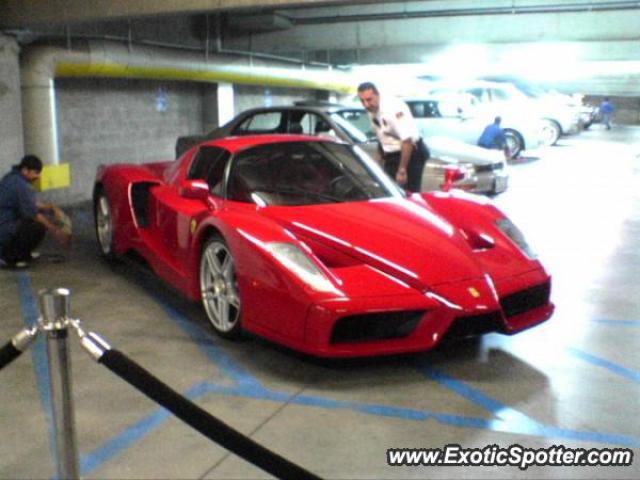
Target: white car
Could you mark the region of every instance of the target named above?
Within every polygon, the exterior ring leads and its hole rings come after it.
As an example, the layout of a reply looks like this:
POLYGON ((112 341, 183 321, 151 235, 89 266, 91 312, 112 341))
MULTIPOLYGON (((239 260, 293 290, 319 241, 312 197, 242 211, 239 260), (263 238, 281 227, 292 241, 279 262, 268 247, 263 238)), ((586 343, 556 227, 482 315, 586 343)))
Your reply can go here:
MULTIPOLYGON (((404 98, 418 124, 422 136, 431 144, 433 138, 442 137, 458 141, 475 146, 485 127, 493 122, 496 116, 495 111, 476 107, 468 96, 464 95, 455 94, 429 98, 404 98)), ((502 119, 501 125, 507 138, 507 144, 512 158, 518 155, 524 150, 532 150, 544 145, 544 122, 538 119, 533 120, 502 110, 500 114, 502 119)))
POLYGON ((516 116, 539 119, 544 122, 543 136, 545 145, 554 145, 561 135, 580 132, 580 116, 578 111, 568 105, 542 98, 534 98, 527 95, 511 83, 501 82, 492 82, 476 80, 467 82, 437 82, 431 85, 429 95, 439 97, 452 94, 467 95, 473 99, 473 106, 487 115, 516 116))

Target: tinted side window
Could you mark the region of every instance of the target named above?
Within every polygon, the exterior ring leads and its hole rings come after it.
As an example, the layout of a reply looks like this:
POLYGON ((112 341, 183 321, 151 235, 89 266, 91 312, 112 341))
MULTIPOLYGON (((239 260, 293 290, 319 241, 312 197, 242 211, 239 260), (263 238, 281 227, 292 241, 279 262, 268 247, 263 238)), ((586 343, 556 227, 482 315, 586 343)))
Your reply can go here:
POLYGON ((261 112, 250 116, 241 123, 233 132, 235 134, 255 134, 278 133, 283 133, 282 128, 283 124, 282 117, 282 112, 261 112))
POLYGON ((201 179, 206 181, 209 185, 212 194, 222 196, 222 188, 225 168, 229 157, 228 151, 217 147, 201 147, 194 157, 189 169, 187 176, 188 179, 201 179))

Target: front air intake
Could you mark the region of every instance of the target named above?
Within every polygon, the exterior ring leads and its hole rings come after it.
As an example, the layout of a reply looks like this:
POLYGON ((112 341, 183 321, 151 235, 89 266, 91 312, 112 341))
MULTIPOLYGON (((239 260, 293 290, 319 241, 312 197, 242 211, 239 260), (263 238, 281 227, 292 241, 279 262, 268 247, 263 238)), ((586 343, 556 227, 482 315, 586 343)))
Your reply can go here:
POLYGON ((413 332, 424 315, 425 311, 402 311, 400 312, 387 312, 355 315, 344 317, 338 320, 334 326, 331 334, 330 343, 334 344, 364 342, 386 340, 407 337, 413 332))
POLYGON ((500 303, 506 317, 509 318, 539 307, 546 305, 549 301, 550 293, 550 281, 542 284, 514 293, 500 299, 500 303))

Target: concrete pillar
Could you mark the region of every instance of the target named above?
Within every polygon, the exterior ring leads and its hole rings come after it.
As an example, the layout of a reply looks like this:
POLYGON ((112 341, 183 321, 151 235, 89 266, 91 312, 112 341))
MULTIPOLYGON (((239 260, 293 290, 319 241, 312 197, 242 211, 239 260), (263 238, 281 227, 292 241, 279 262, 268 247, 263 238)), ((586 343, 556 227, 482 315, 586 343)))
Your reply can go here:
POLYGON ((11 165, 16 164, 24 154, 20 81, 19 48, 15 40, 0 33, 0 146, 0 175, 4 175, 11 165))

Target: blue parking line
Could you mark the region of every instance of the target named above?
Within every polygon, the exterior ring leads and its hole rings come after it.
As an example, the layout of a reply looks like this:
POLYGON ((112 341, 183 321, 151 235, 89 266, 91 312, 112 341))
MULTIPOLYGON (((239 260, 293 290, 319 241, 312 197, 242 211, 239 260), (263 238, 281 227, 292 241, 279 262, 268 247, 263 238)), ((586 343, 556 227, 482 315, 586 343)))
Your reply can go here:
MULTIPOLYGON (((50 388, 51 382, 48 357, 46 347, 46 337, 41 331, 34 342, 30 347, 30 351, 32 359, 32 364, 36 378, 36 383, 40 398, 47 426, 49 444, 52 457, 55 461, 56 444, 55 437, 53 417, 53 409, 50 388)), ((18 287, 23 322, 26 327, 31 328, 37 323, 39 316, 39 311, 30 280, 26 272, 15 272, 15 277, 18 287)))
POLYGON ((609 370, 610 372, 623 377, 636 383, 640 383, 640 372, 634 371, 609 361, 583 351, 574 347, 566 347, 567 352, 578 358, 588 362, 596 366, 609 370))
POLYGON ((474 404, 483 408, 492 414, 497 420, 493 421, 498 425, 505 422, 513 428, 522 433, 527 433, 531 435, 539 435, 542 431, 542 426, 537 422, 520 412, 492 398, 462 382, 449 377, 439 370, 435 368, 427 366, 419 366, 419 371, 428 378, 435 381, 441 385, 474 404))
MULTIPOLYGON (((492 398, 462 382, 449 377, 439 370, 427 365, 419 365, 418 369, 422 374, 491 413, 492 418, 469 417, 460 415, 432 412, 392 406, 338 400, 306 395, 296 395, 267 389, 244 368, 223 352, 211 341, 203 342, 203 329, 191 322, 160 297, 153 295, 156 300, 183 331, 187 333, 224 376, 234 381, 235 385, 230 387, 207 381, 196 384, 185 393, 186 398, 194 400, 208 394, 217 394, 329 409, 351 410, 369 415, 390 417, 416 421, 433 420, 444 425, 542 437, 602 443, 640 448, 640 439, 629 436, 596 432, 581 432, 541 424, 520 412, 492 398)), ((143 418, 89 453, 81 456, 81 474, 86 475, 149 433, 171 416, 164 408, 158 408, 155 412, 143 418)), ((38 315, 30 281, 23 272, 18 278, 25 322, 33 323, 38 315)), ((42 374, 37 374, 44 407, 50 400, 48 390, 41 387, 49 384, 42 374)), ((34 361, 34 368, 43 367, 47 377, 46 356, 34 361)), ((597 358, 600 366, 623 368, 597 358)), ((50 436, 53 440, 52 425, 50 421, 50 436)), ((631 372, 635 382, 636 372, 631 372)), ((596 357, 589 356, 592 363, 596 357)))

